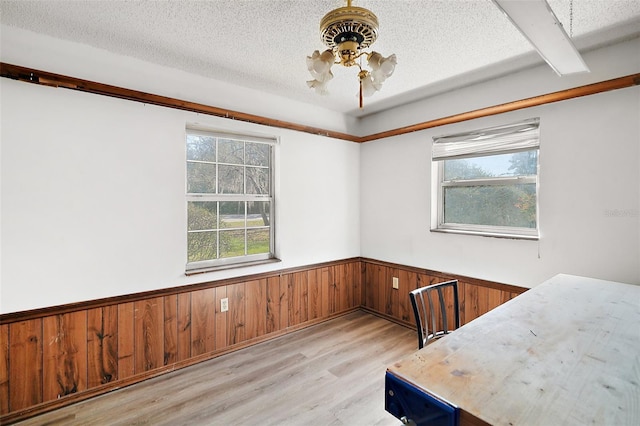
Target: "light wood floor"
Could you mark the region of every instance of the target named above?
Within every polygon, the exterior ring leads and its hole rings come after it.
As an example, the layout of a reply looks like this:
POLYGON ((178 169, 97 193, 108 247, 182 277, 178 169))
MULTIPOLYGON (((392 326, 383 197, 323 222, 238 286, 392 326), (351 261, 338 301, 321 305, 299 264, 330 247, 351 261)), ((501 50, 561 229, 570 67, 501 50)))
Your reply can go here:
POLYGON ((384 375, 386 367, 417 349, 415 331, 363 312, 355 312, 345 316, 171 373, 24 421, 20 425, 293 425, 400 425, 399 421, 384 410, 384 375))

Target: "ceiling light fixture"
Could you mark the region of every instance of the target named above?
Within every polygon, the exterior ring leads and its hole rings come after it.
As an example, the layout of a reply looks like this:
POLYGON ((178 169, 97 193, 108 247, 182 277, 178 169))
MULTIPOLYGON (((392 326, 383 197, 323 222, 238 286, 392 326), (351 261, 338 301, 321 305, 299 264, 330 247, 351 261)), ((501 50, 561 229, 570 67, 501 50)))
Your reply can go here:
POLYGON ((314 80, 307 81, 307 85, 320 94, 327 94, 327 84, 333 77, 331 70, 332 65, 339 64, 348 67, 356 66, 359 70, 358 74, 359 84, 359 107, 363 108, 363 96, 370 96, 380 90, 385 80, 393 74, 397 61, 394 53, 385 59, 380 53, 373 51, 369 53, 363 50, 372 45, 377 39, 379 23, 376 15, 367 9, 350 5, 352 0, 347 0, 347 6, 332 10, 323 17, 320 23, 320 32, 323 43, 329 48, 321 53, 317 50, 307 57, 307 67, 314 80), (362 56, 366 56, 367 62, 371 70, 362 69, 362 56))
MULTIPOLYGON (((589 69, 552 10, 546 0, 493 0, 494 4, 509 18, 514 25, 528 40, 553 70, 560 76, 577 73, 589 72, 589 69)), ((571 10, 571 22, 572 20, 573 10, 571 10)))

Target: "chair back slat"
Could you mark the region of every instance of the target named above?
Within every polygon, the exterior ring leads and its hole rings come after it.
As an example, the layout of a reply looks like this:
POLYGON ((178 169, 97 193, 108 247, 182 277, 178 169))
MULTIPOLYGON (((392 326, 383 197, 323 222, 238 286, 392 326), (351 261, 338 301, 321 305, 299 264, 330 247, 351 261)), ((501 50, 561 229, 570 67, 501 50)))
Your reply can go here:
POLYGON ((432 341, 445 335, 460 327, 458 291, 458 280, 452 280, 441 283, 431 285, 419 288, 410 292, 410 298, 412 305, 418 334, 419 348, 423 347, 432 341), (450 328, 446 295, 453 293, 453 303, 449 305, 454 321, 452 330, 450 328), (434 304, 434 298, 437 296, 438 301, 434 304))

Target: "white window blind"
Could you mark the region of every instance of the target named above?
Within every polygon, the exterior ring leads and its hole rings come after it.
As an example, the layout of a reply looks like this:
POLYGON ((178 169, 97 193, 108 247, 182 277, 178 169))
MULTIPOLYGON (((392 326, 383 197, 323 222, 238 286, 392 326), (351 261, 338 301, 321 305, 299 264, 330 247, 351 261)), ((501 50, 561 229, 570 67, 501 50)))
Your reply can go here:
POLYGON ((474 131, 442 136, 433 138, 432 157, 433 161, 474 157, 517 152, 539 148, 539 117, 521 122, 474 131))

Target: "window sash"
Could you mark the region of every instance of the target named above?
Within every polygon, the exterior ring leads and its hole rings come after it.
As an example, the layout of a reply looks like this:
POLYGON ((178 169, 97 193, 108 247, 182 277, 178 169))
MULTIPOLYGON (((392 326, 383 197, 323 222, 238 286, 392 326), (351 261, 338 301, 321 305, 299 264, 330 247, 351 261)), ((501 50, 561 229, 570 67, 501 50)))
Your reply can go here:
POLYGON ((527 176, 505 177, 487 178, 479 179, 457 180, 441 181, 441 187, 446 187, 485 186, 500 185, 519 184, 536 183, 538 178, 534 175, 527 176))
MULTIPOLYGON (((243 184, 243 193, 212 193, 188 192, 189 184, 189 174, 186 175, 186 207, 191 202, 224 202, 228 201, 249 202, 253 201, 262 202, 269 202, 269 225, 259 226, 247 226, 246 221, 243 227, 237 228, 186 230, 186 235, 202 232, 215 232, 217 244, 216 251, 216 258, 212 259, 193 261, 187 260, 186 267, 187 274, 203 271, 221 269, 238 266, 247 266, 253 263, 261 263, 267 260, 275 259, 275 222, 274 214, 275 210, 274 195, 274 164, 276 139, 268 138, 252 135, 237 134, 188 128, 186 132, 185 139, 190 135, 208 137, 254 143, 261 143, 269 145, 269 166, 263 166, 248 164, 246 156, 243 160, 244 164, 233 164, 233 166, 248 168, 265 169, 269 171, 268 194, 256 194, 246 193, 247 189, 246 178, 243 184), (244 231, 244 255, 221 258, 219 242, 221 231, 234 231, 244 231), (246 254, 249 249, 247 238, 249 232, 262 229, 269 229, 269 251, 265 253, 253 254, 246 254)), ((216 161, 186 160, 185 167, 193 163, 201 163, 215 165, 216 169, 228 163, 216 161)), ((216 183, 220 177, 216 171, 216 183)), ((216 160, 220 159, 216 155, 216 160)))
POLYGON ((188 127, 186 133, 190 135, 212 137, 223 139, 227 139, 241 141, 263 143, 273 145, 277 144, 277 137, 268 137, 256 135, 239 133, 216 131, 209 131, 205 129, 201 129, 196 127, 188 127))
POLYGON ((530 239, 537 240, 539 236, 539 224, 537 214, 538 209, 536 205, 536 228, 530 228, 507 226, 483 225, 462 223, 444 222, 445 214, 444 210, 445 206, 444 199, 445 188, 458 187, 469 187, 484 186, 529 184, 536 183, 536 198, 538 201, 538 180, 537 176, 524 176, 461 180, 443 181, 444 173, 443 160, 437 163, 437 214, 436 221, 432 223, 431 231, 439 232, 465 234, 487 236, 501 238, 507 238, 530 239))

